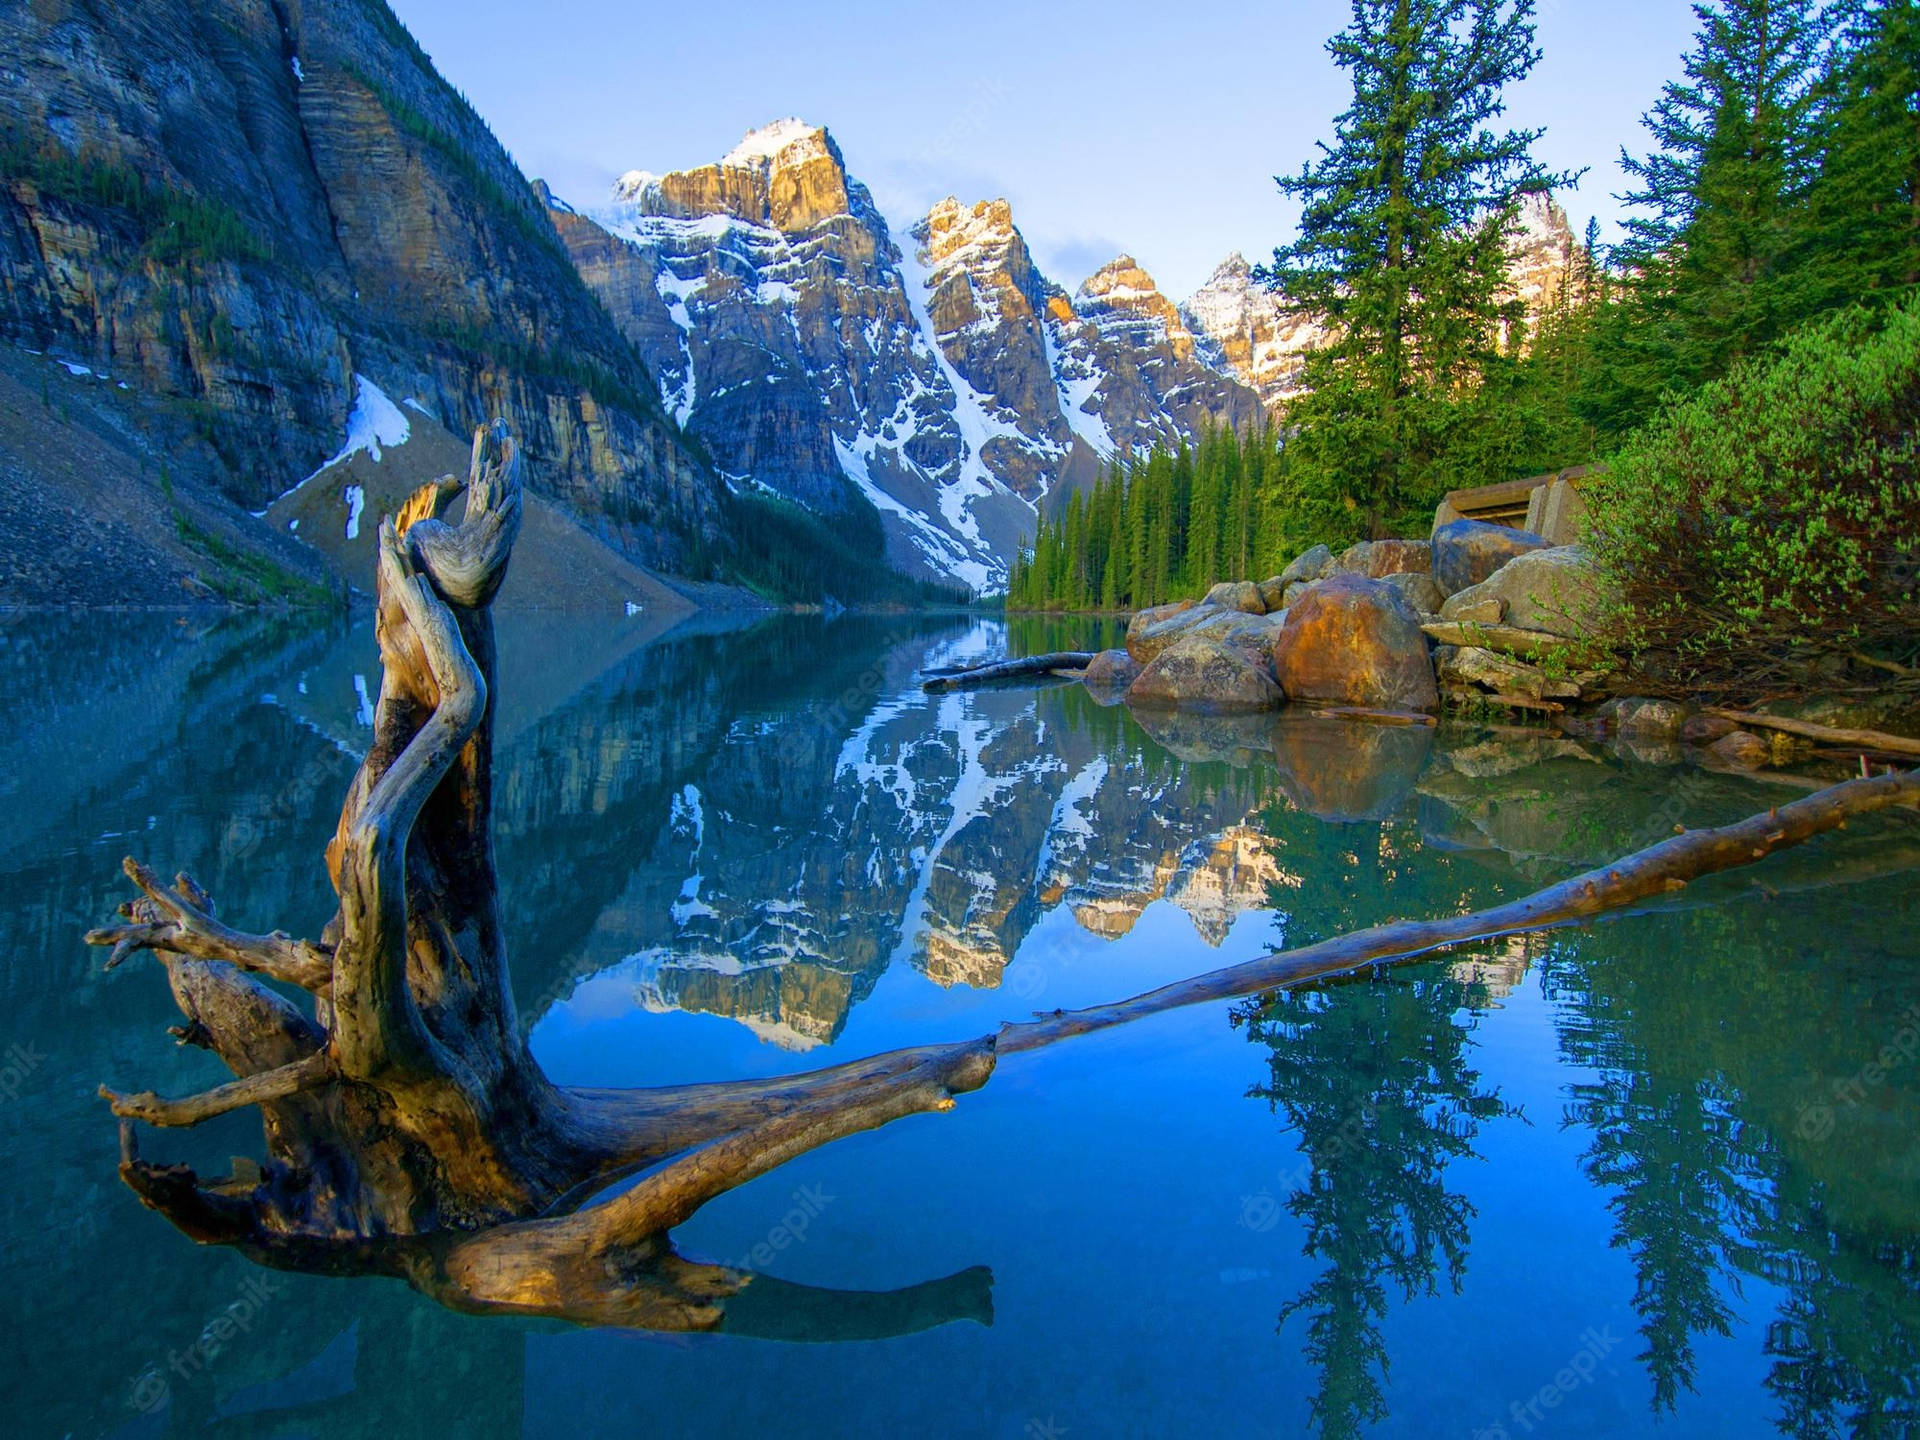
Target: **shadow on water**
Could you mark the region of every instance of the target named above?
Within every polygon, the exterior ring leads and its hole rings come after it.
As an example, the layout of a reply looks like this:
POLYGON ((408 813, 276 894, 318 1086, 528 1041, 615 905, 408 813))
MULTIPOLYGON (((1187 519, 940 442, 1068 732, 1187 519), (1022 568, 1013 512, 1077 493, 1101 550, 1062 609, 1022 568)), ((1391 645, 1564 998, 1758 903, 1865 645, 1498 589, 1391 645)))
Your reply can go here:
MULTIPOLYGON (((800 1069, 828 1050, 979 1031, 1030 1008, 1041 984, 1036 936, 1104 946, 1181 914, 1192 939, 1166 974, 1209 968, 1208 948, 1245 943, 1247 919, 1295 944, 1391 917, 1485 906, 1689 826, 1747 815, 1776 791, 1534 732, 1383 727, 1297 717, 1199 719, 1100 707, 1079 686, 926 697, 912 681, 920 666, 997 653, 1009 640, 996 623, 880 617, 774 622, 737 634, 653 638, 546 617, 503 617, 497 837, 518 1005, 555 1047, 612 1014, 656 1050, 616 1057, 628 1082, 800 1069)), ((1902 1434, 1920 1423, 1920 900, 1913 830, 1886 824, 1687 892, 1666 912, 1234 1010, 1260 1071, 1249 1093, 1298 1138, 1299 1164, 1269 1198, 1298 1236, 1300 1287, 1279 1298, 1278 1348, 1306 1357, 1312 1423, 1328 1436, 1387 1431, 1419 1403, 1419 1370, 1394 1317, 1454 1294, 1499 1235, 1477 1232, 1473 1159, 1504 1126, 1563 1124, 1582 1154, 1575 1183, 1602 1195, 1639 1331, 1637 1424, 1680 1413, 1704 1378, 1703 1347, 1758 1324, 1768 1405, 1782 1434, 1902 1434), (1553 1082, 1562 1113, 1517 1113, 1478 1052, 1502 1002, 1536 988, 1562 1069, 1553 1082)), ((529 1338, 560 1327, 448 1314, 401 1287, 276 1274, 179 1241, 114 1181, 114 1136, 92 1084, 150 1073, 179 1093, 218 1078, 209 1059, 166 1038, 173 1010, 151 979, 103 974, 76 938, 122 898, 116 860, 130 849, 231 899, 235 923, 317 932, 332 910, 319 860, 368 732, 363 694, 379 672, 367 631, 278 620, 25 616, 0 620, 0 683, 14 702, 0 726, 0 943, 9 955, 0 1142, 17 1175, 0 1200, 13 1410, 51 1434, 439 1434, 455 1412, 466 1434, 522 1434, 529 1338)), ((177 1140, 181 1159, 256 1149, 258 1121, 235 1115, 177 1140)), ((963 1270, 928 1298, 933 1318, 991 1317, 983 1270, 963 1270)), ((803 1296, 767 1288, 781 1334, 813 1339, 803 1296)), ((1086 643, 1082 631, 1028 625, 1012 642, 1027 649, 1086 643)), ((1015 1247, 1030 1282, 1050 1283, 1045 1251, 1015 1247)))

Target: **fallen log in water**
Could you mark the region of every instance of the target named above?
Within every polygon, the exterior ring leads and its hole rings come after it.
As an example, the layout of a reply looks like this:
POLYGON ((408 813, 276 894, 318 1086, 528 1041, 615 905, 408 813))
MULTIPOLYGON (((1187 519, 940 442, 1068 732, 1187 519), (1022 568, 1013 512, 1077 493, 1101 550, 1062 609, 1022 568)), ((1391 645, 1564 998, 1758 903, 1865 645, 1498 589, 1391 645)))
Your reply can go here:
POLYGON ((1886 754, 1920 757, 1920 740, 1871 730, 1831 727, 1812 722, 1757 713, 1710 707, 1704 713, 1739 724, 1771 729, 1804 738, 1842 746, 1860 747, 1886 754))
POLYGON ((1845 782, 1722 828, 1687 831, 1616 861, 1494 908, 1435 919, 1391 922, 1203 974, 1112 1004, 1074 1011, 1061 1011, 1001 1027, 996 1050, 1001 1057, 1187 1005, 1249 995, 1347 976, 1371 966, 1406 963, 1453 945, 1577 924, 1672 891, 1706 875, 1744 866, 1846 824, 1848 817, 1920 801, 1920 770, 1845 782))
POLYGON ((1085 670, 1095 657, 1094 652, 1050 652, 1050 653, 967 668, 958 668, 923 672, 922 691, 943 691, 1003 680, 1085 670))

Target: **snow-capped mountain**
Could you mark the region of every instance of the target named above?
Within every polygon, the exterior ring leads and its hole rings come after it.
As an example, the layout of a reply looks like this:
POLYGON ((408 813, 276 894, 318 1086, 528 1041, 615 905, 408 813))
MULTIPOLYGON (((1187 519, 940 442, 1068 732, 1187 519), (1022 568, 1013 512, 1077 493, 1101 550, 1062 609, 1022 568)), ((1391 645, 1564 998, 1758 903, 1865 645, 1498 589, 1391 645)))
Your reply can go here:
MULTIPOLYGON (((1049 500, 1088 482, 1109 455, 1187 440, 1211 423, 1250 427, 1297 389, 1300 358, 1319 332, 1285 313, 1235 253, 1185 305, 1176 305, 1131 256, 1119 255, 1070 294, 1039 270, 1005 200, 939 202, 898 240, 826 129, 788 118, 751 133, 716 163, 685 171, 624 173, 603 205, 578 210, 544 193, 549 214, 581 273, 652 369, 664 405, 736 488, 760 486, 829 516, 863 494, 881 513, 892 563, 906 572, 994 591, 1049 500)), ((1519 292, 1535 308, 1552 292, 1548 271, 1572 242, 1563 214, 1541 205, 1525 216, 1519 292)))
POLYGON ((1312 322, 1288 313, 1277 296, 1253 280, 1250 263, 1236 250, 1217 267, 1210 278, 1182 307, 1182 318, 1195 336, 1203 359, 1255 389, 1268 405, 1278 404, 1298 391, 1302 356, 1323 334, 1312 322))
POLYGON ((938 204, 900 245, 826 130, 790 118, 752 133, 716 164, 662 175, 636 169, 620 177, 605 205, 582 212, 548 196, 549 213, 581 272, 655 372, 663 402, 735 486, 760 485, 828 515, 859 491, 880 510, 894 563, 909 572, 995 590, 1049 495, 1086 481, 1115 450, 1193 435, 1204 422, 1252 423, 1262 410, 1252 390, 1203 363, 1177 310, 1125 256, 1100 272, 1073 298, 1037 270, 1004 201, 938 204))

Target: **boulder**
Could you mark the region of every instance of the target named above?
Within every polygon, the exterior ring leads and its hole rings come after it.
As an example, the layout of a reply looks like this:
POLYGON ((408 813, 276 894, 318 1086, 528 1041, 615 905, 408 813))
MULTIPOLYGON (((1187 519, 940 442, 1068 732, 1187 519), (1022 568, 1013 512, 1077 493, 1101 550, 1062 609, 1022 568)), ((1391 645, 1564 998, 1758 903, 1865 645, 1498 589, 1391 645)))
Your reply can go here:
POLYGON ((1263 600, 1260 586, 1253 582, 1241 581, 1237 582, 1222 582, 1213 586, 1203 600, 1202 604, 1254 615, 1266 614, 1267 607, 1263 600))
POLYGON ((1117 700, 1138 674, 1140 667, 1124 649, 1108 649, 1097 653, 1082 673, 1082 683, 1100 699, 1106 701, 1117 700))
POLYGON ((1690 744, 1709 746, 1740 728, 1735 722, 1718 716, 1699 714, 1688 717, 1681 728, 1681 739, 1690 744))
POLYGON ((1325 544, 1316 544, 1290 562, 1276 579, 1283 593, 1289 585, 1320 579, 1334 562, 1332 551, 1325 544))
POLYGON ((1588 638, 1598 630, 1608 609, 1609 593, 1594 561, 1583 546, 1566 546, 1529 551, 1513 558, 1484 581, 1450 596, 1440 612, 1444 620, 1463 620, 1490 601, 1499 601, 1502 607, 1502 618, 1507 625, 1573 638, 1588 638))
POLYGON ((1709 748, 1710 752, 1723 763, 1737 769, 1750 770, 1761 768, 1772 760, 1772 747, 1768 742, 1749 732, 1736 729, 1714 741, 1709 748))
POLYGON ((1221 611, 1191 625, 1179 636, 1197 635, 1241 649, 1265 668, 1271 668, 1272 648, 1283 620, 1284 612, 1277 615, 1253 615, 1237 611, 1221 611))
POLYGON ((1681 737, 1687 716, 1685 707, 1672 701, 1642 697, 1624 697, 1602 706, 1602 713, 1608 715, 1618 735, 1624 739, 1637 742, 1671 743, 1681 737))
POLYGON ((1497 596, 1482 595, 1476 588, 1449 596, 1438 611, 1442 620, 1458 624, 1499 625, 1504 621, 1506 602, 1497 596))
POLYGON ((1347 573, 1322 580, 1289 606, 1273 647, 1274 668, 1289 699, 1320 701, 1375 708, 1430 711, 1438 708, 1438 691, 1426 640, 1416 613, 1397 589, 1384 581, 1347 573))
POLYGON ((1431 618, 1437 615, 1446 598, 1442 589, 1429 574, 1417 572, 1401 572, 1382 577, 1401 592, 1415 611, 1424 618, 1431 618))
POLYGON ((1383 539, 1358 542, 1342 553, 1332 566, 1333 572, 1356 574, 1378 579, 1396 573, 1425 573, 1430 571, 1433 555, 1429 542, 1410 539, 1383 539))
POLYGON ((1581 686, 1577 681, 1551 678, 1545 671, 1485 648, 1445 646, 1435 653, 1436 668, 1440 681, 1454 686, 1479 685, 1502 695, 1515 695, 1536 699, 1566 699, 1579 697, 1581 686))
POLYGON ((1462 519, 1436 529, 1431 540, 1431 573, 1445 595, 1451 595, 1483 582, 1514 557, 1548 547, 1548 541, 1536 533, 1511 527, 1462 519))
POLYGON ((1282 576, 1277 575, 1259 583, 1259 589, 1264 609, 1269 614, 1284 608, 1284 597, 1288 584, 1282 576))
POLYGON ((1169 706, 1215 713, 1272 709, 1282 705, 1285 697, 1267 667, 1238 646, 1203 635, 1181 635, 1140 672, 1127 690, 1127 703, 1142 707, 1169 706))
POLYGON ((1205 609, 1190 600, 1137 611, 1129 621, 1125 649, 1138 664, 1147 664, 1190 626, 1219 612, 1205 609))
POLYGON ((1283 591, 1281 610, 1287 609, 1319 582, 1315 581, 1298 581, 1288 584, 1283 591))

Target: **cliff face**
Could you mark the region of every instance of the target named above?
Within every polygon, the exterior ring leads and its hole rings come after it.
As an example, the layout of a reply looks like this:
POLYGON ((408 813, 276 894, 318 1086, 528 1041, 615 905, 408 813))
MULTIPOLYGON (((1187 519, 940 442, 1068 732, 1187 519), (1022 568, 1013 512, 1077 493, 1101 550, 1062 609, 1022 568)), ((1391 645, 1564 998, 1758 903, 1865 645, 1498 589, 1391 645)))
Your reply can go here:
POLYGON ((440 77, 380 0, 147 0, 135 7, 96 0, 45 0, 10 8, 0 27, 0 336, 104 368, 145 396, 168 400, 183 444, 194 435, 217 455, 220 483, 234 501, 258 510, 336 451, 363 372, 458 431, 504 413, 529 449, 533 480, 641 559, 672 564, 689 539, 716 531, 719 489, 660 410, 650 375, 575 273, 540 204, 482 122, 440 77))
POLYGON ((1249 263, 1238 251, 1231 253, 1183 307, 1183 316, 1195 336, 1203 357, 1257 390, 1266 402, 1275 406, 1298 392, 1301 357, 1319 338, 1322 332, 1310 322, 1287 313, 1276 295, 1254 281, 1249 263))

